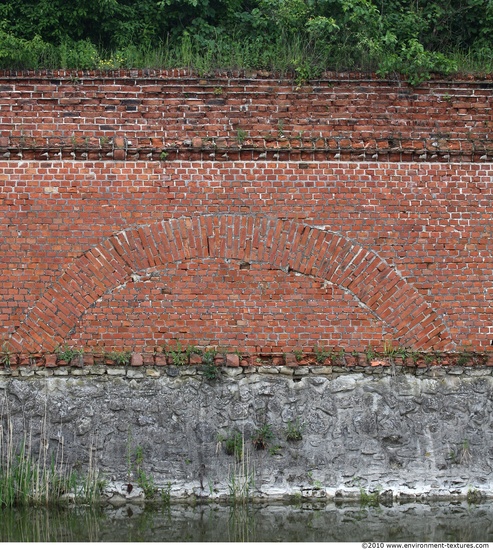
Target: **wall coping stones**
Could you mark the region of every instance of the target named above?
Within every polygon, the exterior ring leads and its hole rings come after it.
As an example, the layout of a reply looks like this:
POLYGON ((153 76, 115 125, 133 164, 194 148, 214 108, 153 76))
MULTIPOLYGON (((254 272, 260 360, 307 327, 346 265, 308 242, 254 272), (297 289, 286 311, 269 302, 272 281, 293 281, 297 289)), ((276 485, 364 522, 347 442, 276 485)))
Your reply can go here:
MULTIPOLYGON (((360 372, 369 368, 374 372, 389 368, 395 369, 401 367, 420 370, 443 368, 450 374, 463 374, 465 368, 479 369, 484 368, 488 369, 493 368, 493 352, 470 351, 466 350, 450 352, 422 352, 405 349, 391 353, 380 352, 372 349, 366 352, 349 352, 335 350, 322 350, 318 353, 301 351, 281 353, 250 353, 238 351, 234 353, 217 351, 213 359, 216 366, 246 369, 251 366, 272 368, 279 372, 301 367, 309 367, 310 372, 324 372, 323 368, 328 368, 335 372, 360 372)), ((174 364, 172 355, 159 350, 153 353, 126 352, 80 352, 72 348, 63 348, 60 353, 23 353, 11 352, 6 349, 0 352, 0 371, 22 367, 54 369, 62 367, 72 367, 85 368, 94 366, 133 367, 154 367, 177 366, 183 368, 193 368, 208 364, 202 358, 203 349, 190 353, 183 351, 180 365, 174 364)))
MULTIPOLYGON (((482 377, 493 376, 493 367, 492 354, 477 354, 468 356, 467 363, 463 365, 464 359, 458 354, 443 354, 441 361, 428 364, 421 360, 407 362, 390 359, 373 360, 355 364, 351 362, 345 365, 344 356, 340 356, 332 365, 330 361, 320 364, 305 358, 299 359, 306 364, 275 364, 270 360, 251 357, 238 360, 238 365, 234 366, 234 361, 220 360, 216 359, 215 366, 218 374, 212 377, 212 382, 225 378, 243 378, 254 375, 275 375, 281 378, 290 377, 296 382, 306 377, 325 377, 331 379, 357 374, 374 377, 385 377, 405 374, 423 378, 437 379, 448 376, 461 377, 482 377)), ((174 378, 181 377, 204 377, 207 373, 207 366, 201 363, 178 365, 170 363, 162 363, 160 358, 154 363, 148 363, 153 354, 146 354, 147 360, 138 366, 106 364, 89 359, 86 365, 82 360, 68 364, 60 359, 53 367, 47 367, 40 356, 29 364, 19 361, 0 368, 1 379, 15 378, 26 379, 36 377, 121 377, 129 379, 157 378, 164 377, 174 378)))

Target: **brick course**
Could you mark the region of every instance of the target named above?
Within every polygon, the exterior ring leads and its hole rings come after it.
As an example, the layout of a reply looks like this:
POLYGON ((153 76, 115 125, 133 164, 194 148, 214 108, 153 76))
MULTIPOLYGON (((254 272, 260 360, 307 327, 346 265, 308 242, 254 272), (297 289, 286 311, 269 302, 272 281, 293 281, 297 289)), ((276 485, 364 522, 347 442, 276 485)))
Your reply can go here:
POLYGON ((62 343, 90 348, 102 346, 148 352, 170 341, 276 353, 322 346, 361 350, 370 345, 379 348, 385 340, 420 349, 461 349, 492 350, 492 203, 491 82, 430 82, 417 89, 354 75, 330 75, 309 87, 296 88, 290 81, 267 76, 250 77, 219 75, 205 80, 180 72, 130 72, 107 73, 0 74, 0 257, 0 335, 15 351, 50 351, 62 343))

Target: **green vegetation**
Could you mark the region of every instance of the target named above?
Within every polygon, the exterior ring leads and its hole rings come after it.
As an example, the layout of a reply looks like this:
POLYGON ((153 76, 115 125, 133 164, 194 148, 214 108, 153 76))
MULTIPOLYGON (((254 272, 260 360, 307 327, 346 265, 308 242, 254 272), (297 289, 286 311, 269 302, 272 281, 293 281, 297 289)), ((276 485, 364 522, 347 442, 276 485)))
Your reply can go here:
POLYGON ((315 356, 317 363, 321 364, 324 363, 327 358, 331 357, 331 351, 327 350, 323 347, 315 346, 314 349, 315 356))
MULTIPOLYGON (((220 434, 217 436, 218 444, 224 444, 224 449, 227 454, 235 457, 235 461, 229 471, 229 480, 228 485, 230 498, 233 504, 249 502, 250 494, 255 485, 255 479, 254 470, 250 463, 248 451, 245 448, 245 442, 243 434, 236 430, 227 436, 220 434)), ((209 484, 209 491, 212 496, 214 490, 213 484, 209 484)))
POLYGON ((464 439, 460 444, 451 449, 447 458, 452 464, 461 465, 466 464, 471 461, 472 456, 468 439, 464 439))
POLYGON ((232 469, 229 473, 229 483, 228 483, 230 499, 233 504, 243 504, 249 501, 251 496, 251 493, 255 487, 255 473, 249 459, 248 453, 244 453, 240 461, 235 461, 232 469))
POLYGON ((136 478, 138 484, 144 492, 146 498, 151 498, 155 497, 158 491, 156 486, 152 475, 147 473, 144 468, 144 452, 142 446, 138 445, 135 449, 134 454, 134 463, 136 470, 137 477, 136 478))
POLYGON ((204 374, 205 377, 209 380, 217 380, 220 376, 220 370, 216 364, 212 363, 205 363, 204 374))
POLYGON ((161 501, 164 506, 168 506, 169 507, 171 503, 171 482, 168 482, 165 487, 161 490, 161 501))
MULTIPOLYGON (((39 504, 51 504, 58 503, 65 498, 73 501, 94 503, 99 500, 104 483, 99 477, 98 470, 93 467, 91 454, 87 473, 82 474, 62 463, 63 448, 60 443, 54 451, 47 445, 39 445, 39 451, 35 451, 31 435, 24 435, 18 448, 14 443, 14 430, 11 422, 7 418, 7 431, 0 430, 0 508, 9 508, 39 504)), ((47 441, 46 434, 42 429, 41 440, 47 441)))
POLYGON ((375 351, 371 345, 368 345, 367 348, 365 348, 364 352, 368 361, 372 361, 377 355, 376 351, 375 351))
MULTIPOLYGON (((152 475, 146 472, 144 466, 144 448, 140 445, 134 445, 134 443, 131 431, 129 430, 127 438, 126 452, 127 474, 127 478, 128 486, 131 487, 131 481, 134 480, 144 492, 146 498, 151 499, 157 496, 158 490, 152 475)), ((162 492, 162 498, 166 498, 162 492)))
POLYGON ((269 448, 269 453, 271 456, 275 456, 283 454, 281 453, 282 447, 279 445, 274 445, 269 448))
POLYGON ((80 357, 83 353, 83 349, 75 349, 66 344, 62 347, 58 346, 55 350, 55 353, 58 359, 69 363, 74 359, 80 357))
POLYGON ((303 352, 301 350, 298 349, 292 350, 295 357, 298 362, 302 360, 303 356, 303 352))
POLYGON ((493 31, 493 3, 488 0, 438 0, 407 2, 402 0, 216 0, 79 0, 75 3, 62 0, 4 0, 0 6, 0 68, 12 69, 35 68, 68 68, 109 70, 120 68, 187 67, 206 75, 216 69, 258 69, 290 72, 298 85, 318 77, 326 70, 353 70, 374 71, 383 77, 401 74, 414 86, 436 72, 444 74, 458 71, 489 72, 493 71, 493 48, 490 37, 493 31))
POLYGON ((8 346, 8 343, 6 342, 5 341, 1 348, 0 353, 0 367, 3 368, 9 368, 11 364, 11 358, 12 354, 8 346))
POLYGON ((464 348, 459 354, 457 361, 458 366, 465 366, 469 364, 473 357, 473 355, 468 349, 464 348))
POLYGON ((364 489, 360 486, 360 502, 361 506, 375 507, 380 505, 380 494, 379 490, 370 491, 369 493, 364 489))
POLYGON ((227 455, 235 456, 236 459, 241 460, 243 456, 244 446, 244 440, 243 436, 238 430, 227 436, 218 435, 218 442, 224 444, 224 450, 227 455))
POLYGON ((289 441, 297 441, 302 440, 303 423, 298 417, 294 421, 288 420, 287 426, 285 430, 286 440, 289 441))
POLYGON ((215 360, 217 352, 215 348, 209 348, 201 352, 202 358, 202 362, 204 366, 204 376, 209 380, 216 380, 219 378, 221 373, 220 368, 216 365, 215 360))
POLYGON ((131 351, 113 351, 108 353, 104 356, 111 361, 113 361, 116 365, 123 366, 128 366, 130 362, 131 356, 131 351))
POLYGON ((167 349, 167 355, 171 360, 173 365, 178 366, 183 366, 188 364, 189 360, 190 353, 191 353, 189 349, 183 348, 180 342, 177 342, 175 347, 167 349))
POLYGON ((190 364, 190 358, 194 353, 202 358, 203 371, 205 378, 212 381, 220 378, 221 372, 220 368, 215 362, 216 357, 220 351, 215 348, 202 349, 188 344, 185 348, 178 340, 173 346, 168 346, 166 349, 166 354, 171 364, 177 367, 183 367, 190 364))
POLYGON ((273 439, 274 435, 271 424, 264 424, 259 428, 257 429, 252 437, 252 444, 256 450, 265 450, 273 439))
POLYGON ((247 132, 244 130, 239 128, 237 131, 237 141, 239 145, 242 145, 245 140, 246 138, 247 140, 247 132))
POLYGON ((468 489, 467 496, 467 500, 468 504, 476 504, 480 503, 483 499, 483 497, 480 490, 476 488, 470 487, 468 489))
POLYGON ((315 355, 315 359, 318 364, 323 364, 329 357, 331 361, 335 361, 344 357, 344 350, 335 351, 334 349, 325 349, 324 347, 316 346, 313 349, 315 355))

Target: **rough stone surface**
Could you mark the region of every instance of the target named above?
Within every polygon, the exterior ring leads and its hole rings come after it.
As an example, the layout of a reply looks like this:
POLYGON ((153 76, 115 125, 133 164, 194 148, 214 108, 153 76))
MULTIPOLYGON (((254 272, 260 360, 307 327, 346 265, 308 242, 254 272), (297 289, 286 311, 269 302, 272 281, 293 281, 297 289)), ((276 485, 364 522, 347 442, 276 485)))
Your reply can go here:
POLYGON ((278 498, 287 495, 318 499, 359 498, 361 491, 388 491, 392 499, 435 498, 465 498, 472 489, 486 495, 493 495, 491 476, 493 403, 493 378, 445 376, 435 379, 404 375, 378 377, 361 374, 347 374, 337 377, 312 376, 296 381, 286 377, 256 374, 249 377, 208 381, 203 377, 185 376, 133 379, 111 376, 89 377, 3 378, 0 401, 4 431, 10 419, 19 444, 24 434, 31 434, 35 453, 45 435, 54 455, 62 444, 64 461, 70 465, 87 465, 91 458, 104 477, 119 487, 129 483, 137 487, 136 449, 141 448, 143 456, 141 467, 162 488, 169 486, 171 495, 177 498, 195 496, 220 499, 228 497, 231 481, 244 465, 254 481, 253 494, 261 498, 278 498), (226 454, 225 440, 237 430, 244 435, 243 463, 226 454), (271 425, 274 437, 265 451, 253 449, 252 435, 265 424, 271 425), (286 441, 288 423, 302 425, 302 440, 286 441), (47 433, 42 433, 45 415, 47 433))

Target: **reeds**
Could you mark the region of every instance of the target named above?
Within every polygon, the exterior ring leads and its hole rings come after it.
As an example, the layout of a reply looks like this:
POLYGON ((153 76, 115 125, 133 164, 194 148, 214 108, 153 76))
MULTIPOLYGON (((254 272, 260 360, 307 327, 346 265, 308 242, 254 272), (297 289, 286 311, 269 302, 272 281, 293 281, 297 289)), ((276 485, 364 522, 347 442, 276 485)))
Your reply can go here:
POLYGON ((0 507, 15 507, 42 504, 46 505, 58 503, 68 500, 83 502, 94 502, 99 498, 102 485, 98 471, 93 463, 92 450, 90 454, 88 471, 83 475, 64 462, 64 445, 63 436, 58 442, 55 449, 50 447, 45 413, 41 423, 41 432, 39 438, 38 451, 34 449, 32 430, 27 433, 15 434, 13 422, 9 415, 1 415, 0 420, 0 507))
POLYGON ((242 437, 242 451, 239 459, 235 461, 232 470, 230 468, 229 485, 228 483, 230 498, 233 504, 246 504, 251 498, 251 493, 255 486, 255 473, 250 461, 248 449, 245 449, 245 444, 244 437, 242 437))

